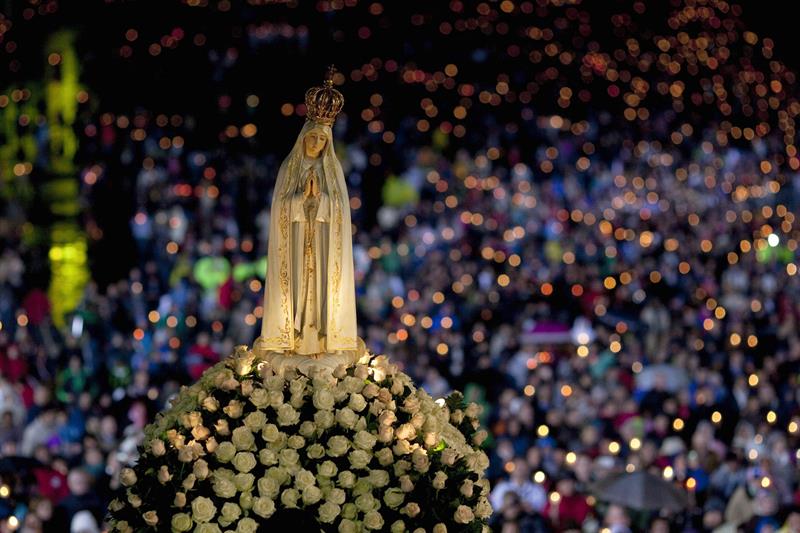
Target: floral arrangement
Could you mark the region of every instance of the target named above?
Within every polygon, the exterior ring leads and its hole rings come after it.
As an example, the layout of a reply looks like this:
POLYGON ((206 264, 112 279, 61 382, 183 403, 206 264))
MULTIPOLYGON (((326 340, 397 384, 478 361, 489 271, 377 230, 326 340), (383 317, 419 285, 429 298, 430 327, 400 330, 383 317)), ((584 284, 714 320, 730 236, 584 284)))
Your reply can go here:
POLYGON ((465 403, 461 393, 436 402, 384 357, 367 353, 354 365, 306 376, 290 368, 279 374, 245 346, 238 346, 235 354, 207 371, 197 383, 182 390, 169 409, 147 427, 137 466, 123 469, 120 475, 123 491, 110 505, 112 532, 158 531, 212 533, 284 530, 277 525, 299 517, 312 522, 314 531, 477 532, 487 530, 489 483, 483 476, 489 460, 479 446, 488 434, 478 424, 479 405, 465 403))

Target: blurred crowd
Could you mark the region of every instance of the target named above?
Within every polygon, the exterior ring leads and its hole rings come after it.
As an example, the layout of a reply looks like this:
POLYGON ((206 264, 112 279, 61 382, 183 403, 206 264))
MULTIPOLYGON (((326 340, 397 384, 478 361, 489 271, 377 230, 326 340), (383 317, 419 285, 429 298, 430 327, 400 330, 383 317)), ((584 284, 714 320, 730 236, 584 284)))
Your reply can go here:
MULTIPOLYGON (((592 100, 576 118, 525 108, 522 121, 507 123, 495 104, 470 108, 470 121, 482 127, 460 139, 450 124, 422 138, 419 120, 398 120, 389 138, 364 127, 355 115, 341 117, 334 129, 351 199, 359 333, 373 352, 386 353, 434 397, 456 388, 484 406, 491 461, 493 528, 501 533, 552 531, 800 531, 800 350, 796 214, 800 205, 800 177, 792 169, 784 130, 736 133, 720 119, 686 121, 672 100, 648 107, 643 128, 634 131, 631 118, 592 100), (606 476, 645 471, 686 498, 677 510, 649 510, 593 488, 606 476), (721 129, 736 140, 720 142, 721 129)), ((98 533, 120 468, 135 460, 143 429, 175 392, 242 344, 251 344, 260 331, 271 190, 283 153, 255 153, 244 145, 198 146, 195 119, 140 110, 135 117, 96 112, 83 116, 86 152, 80 175, 88 236, 97 235, 98 192, 115 180, 126 179, 129 205, 118 209, 131 237, 129 250, 106 244, 105 253, 134 257, 128 273, 106 284, 92 279, 63 327, 55 327, 46 286, 30 286, 21 230, 31 214, 8 198, 2 202, 0 289, 0 531, 98 533)), ((288 145, 302 121, 294 115, 280 124, 288 145)), ((479 67, 485 59, 474 53, 461 70, 479 67)), ((220 70, 235 59, 227 55, 211 59, 220 70)), ((528 67, 524 63, 510 67, 512 81, 528 67)), ((558 15, 542 19, 557 27, 558 15)))

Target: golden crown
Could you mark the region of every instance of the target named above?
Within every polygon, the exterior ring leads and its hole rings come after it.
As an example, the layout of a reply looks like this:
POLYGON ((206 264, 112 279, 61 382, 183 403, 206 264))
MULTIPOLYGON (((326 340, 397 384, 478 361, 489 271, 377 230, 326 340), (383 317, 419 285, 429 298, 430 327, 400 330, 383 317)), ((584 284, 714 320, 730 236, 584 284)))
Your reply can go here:
POLYGON ((335 67, 331 65, 328 70, 323 86, 316 86, 307 90, 305 94, 305 102, 307 109, 307 118, 320 124, 332 125, 343 106, 344 102, 344 97, 337 89, 333 88, 333 78, 336 71, 335 67))

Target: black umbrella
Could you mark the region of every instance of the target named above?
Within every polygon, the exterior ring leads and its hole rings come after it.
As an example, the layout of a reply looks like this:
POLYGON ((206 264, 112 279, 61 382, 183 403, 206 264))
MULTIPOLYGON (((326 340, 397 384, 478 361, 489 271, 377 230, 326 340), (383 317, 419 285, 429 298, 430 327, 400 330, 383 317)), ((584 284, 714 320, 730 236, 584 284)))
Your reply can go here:
POLYGON ((685 492, 662 478, 643 471, 638 471, 631 473, 613 474, 608 477, 597 482, 591 488, 592 493, 601 501, 618 504, 635 510, 646 511, 666 510, 679 511, 685 509, 688 504, 685 492))

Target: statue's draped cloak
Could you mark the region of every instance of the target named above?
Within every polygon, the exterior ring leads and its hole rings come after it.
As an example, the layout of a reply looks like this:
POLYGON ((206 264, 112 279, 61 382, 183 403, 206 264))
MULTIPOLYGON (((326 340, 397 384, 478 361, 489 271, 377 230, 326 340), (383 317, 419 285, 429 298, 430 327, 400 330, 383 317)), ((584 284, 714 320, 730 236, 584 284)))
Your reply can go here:
POLYGON ((280 166, 271 204, 267 268, 261 336, 261 346, 268 351, 297 353, 301 341, 295 318, 305 279, 314 279, 317 287, 317 309, 306 309, 301 317, 308 317, 313 310, 321 317, 320 331, 324 334, 324 351, 330 353, 355 350, 357 346, 356 313, 350 208, 346 185, 342 168, 334 152, 332 132, 329 126, 306 121, 290 153, 280 166), (317 267, 313 277, 305 278, 303 259, 305 215, 297 195, 301 195, 310 166, 316 167, 320 180, 321 202, 315 222, 315 254, 317 267), (328 139, 318 161, 309 162, 304 150, 303 138, 314 127, 324 129, 328 139))

